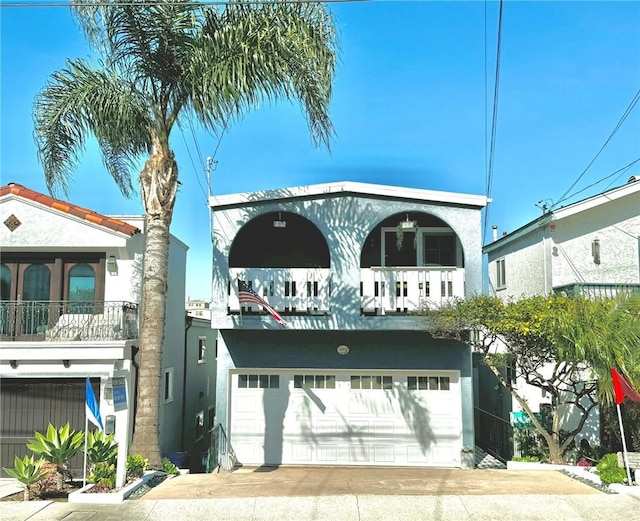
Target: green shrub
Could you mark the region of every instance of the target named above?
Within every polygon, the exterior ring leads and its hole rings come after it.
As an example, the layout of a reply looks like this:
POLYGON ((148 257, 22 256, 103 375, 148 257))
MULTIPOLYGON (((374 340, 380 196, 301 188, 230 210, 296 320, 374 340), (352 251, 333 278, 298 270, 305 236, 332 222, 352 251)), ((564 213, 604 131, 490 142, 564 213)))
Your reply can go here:
POLYGON ((524 455, 526 456, 515 456, 510 460, 517 462, 540 462, 539 458, 536 456, 528 456, 524 455))
POLYGON ((626 474, 625 469, 618 464, 617 455, 612 453, 603 456, 596 466, 596 473, 600 478, 602 482, 606 484, 615 483, 624 483, 626 479, 626 474))
POLYGON ((179 474, 179 470, 174 463, 173 463, 166 457, 162 459, 163 469, 163 471, 168 474, 175 475, 179 474))
POLYGON ((115 465, 117 460, 118 445, 115 441, 115 434, 106 435, 101 431, 89 431, 87 435, 87 449, 86 451, 87 459, 91 466, 101 462, 111 463, 115 465))
POLYGON ((95 464, 92 469, 90 477, 88 479, 89 483, 93 483, 100 487, 101 490, 109 490, 115 488, 116 476, 116 469, 114 464, 103 461, 95 464))
POLYGON ((35 461, 33 455, 29 456, 26 454, 22 460, 17 456, 14 457, 14 468, 4 468, 5 472, 11 477, 21 482, 24 488, 24 501, 30 501, 30 488, 50 472, 43 468, 47 461, 43 458, 35 461))
POLYGON ((56 465, 58 475, 57 486, 58 491, 62 490, 65 476, 70 476, 68 469, 68 461, 81 450, 84 436, 82 431, 72 431, 69 422, 59 429, 57 429, 51 424, 49 424, 45 435, 38 432, 34 433, 35 439, 30 440, 27 444, 27 448, 40 455, 47 461, 56 465))
POLYGON ((137 479, 142 477, 144 473, 147 469, 149 465, 149 460, 139 455, 131 455, 127 457, 126 469, 127 471, 127 478, 133 479, 137 479))

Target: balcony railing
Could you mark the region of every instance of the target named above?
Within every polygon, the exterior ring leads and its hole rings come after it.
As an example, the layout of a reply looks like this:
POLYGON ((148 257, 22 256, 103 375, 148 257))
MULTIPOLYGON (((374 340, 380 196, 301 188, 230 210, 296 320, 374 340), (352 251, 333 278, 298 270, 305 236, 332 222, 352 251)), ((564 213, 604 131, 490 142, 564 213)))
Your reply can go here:
POLYGON ((589 299, 600 298, 614 298, 625 295, 629 295, 635 292, 640 292, 640 284, 601 283, 586 283, 580 283, 570 284, 554 287, 553 291, 557 294, 569 296, 582 296, 589 299))
POLYGON ((120 301, 81 302, 59 301, 0 301, 0 340, 27 341, 89 341, 134 339, 138 337, 138 305, 133 303, 120 301))
MULTIPOLYGON (((433 267, 383 268, 375 267, 361 270, 360 294, 362 299, 360 305, 363 314, 378 314, 405 313, 418 310, 424 304, 437 306, 453 298, 465 296, 465 270, 461 268, 441 267, 433 267)), ((240 310, 237 292, 237 279, 244 280, 277 311, 287 313, 324 313, 330 311, 331 283, 331 269, 311 268, 231 268, 228 292, 228 312, 237 314, 240 310)), ((260 306, 256 304, 242 304, 243 312, 262 312, 260 306)))
MULTIPOLYGON (((262 297, 276 310, 285 312, 318 313, 329 311, 330 283, 330 269, 317 268, 233 268, 230 270, 229 293, 229 311, 233 313, 240 310, 237 291, 237 281, 242 280, 250 284, 255 292, 262 297)), ((262 311, 258 304, 242 304, 243 312, 257 312, 262 311)))
POLYGON ((406 268, 390 267, 374 267, 361 270, 361 286, 362 308, 364 313, 373 314, 404 313, 417 310, 423 305, 438 306, 452 298, 465 296, 465 270, 461 268, 439 267, 410 267, 406 268))

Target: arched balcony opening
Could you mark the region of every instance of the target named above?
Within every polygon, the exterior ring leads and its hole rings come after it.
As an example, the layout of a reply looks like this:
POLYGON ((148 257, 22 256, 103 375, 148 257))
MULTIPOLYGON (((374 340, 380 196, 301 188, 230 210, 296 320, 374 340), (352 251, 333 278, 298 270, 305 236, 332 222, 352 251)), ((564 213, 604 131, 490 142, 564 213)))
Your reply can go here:
POLYGON ((381 222, 370 232, 363 245, 360 258, 362 309, 363 314, 405 313, 416 310, 423 306, 436 306, 451 298, 464 296, 464 253, 462 244, 455 232, 446 222, 435 216, 420 212, 406 212, 392 215, 381 222))
MULTIPOLYGON (((244 281, 273 308, 284 313, 300 313, 321 312, 328 309, 330 286, 329 282, 330 264, 329 248, 325 238, 319 229, 305 217, 289 212, 270 212, 253 219, 243 226, 232 243, 229 256, 230 275, 228 288, 229 300, 228 313, 240 312, 240 303, 238 299, 238 280, 244 281)), ((242 303, 242 313, 259 313, 263 309, 257 304, 242 303)))

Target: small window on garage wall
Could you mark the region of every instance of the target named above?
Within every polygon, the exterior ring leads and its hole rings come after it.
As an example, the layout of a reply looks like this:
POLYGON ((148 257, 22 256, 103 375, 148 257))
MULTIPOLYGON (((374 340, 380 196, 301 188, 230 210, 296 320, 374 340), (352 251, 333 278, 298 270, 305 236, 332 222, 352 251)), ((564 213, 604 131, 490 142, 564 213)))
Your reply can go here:
POLYGON ((393 386, 393 378, 389 375, 351 375, 351 389, 354 390, 362 389, 385 390, 390 390, 393 386))
POLYGON ((314 375, 310 374, 308 375, 294 375, 294 388, 319 389, 335 389, 335 375, 314 375))
POLYGON ((173 401, 174 372, 174 368, 170 367, 165 370, 163 383, 164 387, 164 403, 169 403, 173 401))
POLYGON ((407 379, 407 390, 423 390, 438 391, 436 390, 446 391, 450 390, 450 378, 442 376, 409 376, 407 379))
POLYGON ((259 374, 238 374, 238 381, 237 386, 238 388, 275 389, 279 388, 279 375, 259 374))
POLYGON ((207 339, 205 336, 201 336, 199 337, 198 338, 198 363, 200 364, 205 363, 205 358, 207 343, 207 339))

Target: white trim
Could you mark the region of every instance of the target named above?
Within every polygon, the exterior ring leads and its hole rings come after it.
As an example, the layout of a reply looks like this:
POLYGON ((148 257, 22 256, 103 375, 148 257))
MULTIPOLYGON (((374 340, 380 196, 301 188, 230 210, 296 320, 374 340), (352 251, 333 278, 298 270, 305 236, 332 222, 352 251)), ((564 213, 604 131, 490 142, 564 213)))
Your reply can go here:
POLYGON ((327 183, 260 191, 210 196, 208 205, 213 209, 220 209, 224 207, 237 205, 250 206, 268 201, 309 197, 325 196, 338 193, 351 193, 357 195, 365 195, 380 196, 395 199, 411 199, 426 203, 446 203, 484 208, 491 200, 484 196, 392 186, 354 182, 338 182, 336 183, 327 183))

